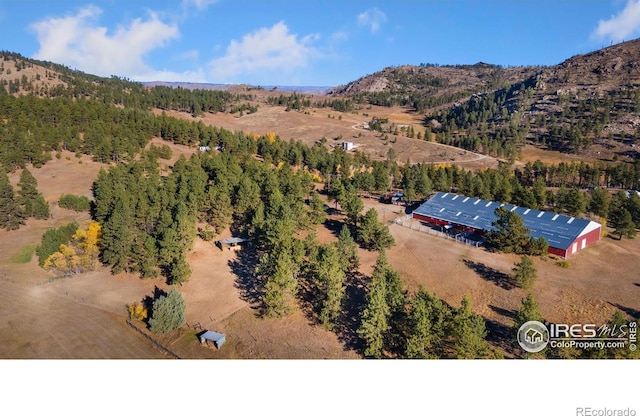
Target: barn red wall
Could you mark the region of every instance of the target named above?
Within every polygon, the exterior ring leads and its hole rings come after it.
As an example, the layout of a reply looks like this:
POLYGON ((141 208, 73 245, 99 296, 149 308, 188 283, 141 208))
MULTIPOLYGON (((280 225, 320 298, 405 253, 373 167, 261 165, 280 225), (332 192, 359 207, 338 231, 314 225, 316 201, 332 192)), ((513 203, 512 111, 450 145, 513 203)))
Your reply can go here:
POLYGON ((594 243, 600 240, 601 227, 599 227, 573 241, 567 250, 565 250, 549 247, 548 252, 559 256, 566 257, 570 256, 573 244, 577 243, 576 253, 582 249, 582 241, 586 239, 586 243, 585 248, 594 243))
POLYGON ((587 247, 591 244, 595 242, 600 240, 601 231, 601 227, 598 227, 598 228, 590 232, 584 236, 580 238, 580 242, 583 238, 587 238, 587 247))
POLYGON ((548 248, 548 252, 551 254, 557 255, 563 257, 565 257, 566 253, 566 250, 552 247, 551 246, 548 248))
POLYGON ((420 214, 414 213, 412 215, 413 219, 417 219, 429 223, 442 226, 444 225, 448 225, 449 223, 450 222, 434 218, 420 214))
POLYGON ((483 233, 485 231, 473 227, 465 226, 447 221, 431 217, 416 213, 412 213, 412 218, 432 224, 440 226, 448 225, 450 224, 454 226, 454 228, 463 232, 479 232, 483 233))

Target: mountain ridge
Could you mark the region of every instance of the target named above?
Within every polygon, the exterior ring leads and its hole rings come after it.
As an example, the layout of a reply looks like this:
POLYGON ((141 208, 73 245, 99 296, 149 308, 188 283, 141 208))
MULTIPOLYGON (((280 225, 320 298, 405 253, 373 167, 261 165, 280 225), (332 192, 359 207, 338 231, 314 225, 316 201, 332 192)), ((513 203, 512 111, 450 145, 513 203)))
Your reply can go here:
POLYGON ((175 81, 151 81, 149 82, 142 82, 142 84, 148 87, 163 86, 190 89, 190 90, 197 89, 207 90, 230 91, 238 90, 249 91, 258 89, 278 91, 303 93, 312 94, 322 94, 330 90, 335 87, 329 86, 298 86, 272 85, 256 86, 248 84, 232 84, 189 82, 175 81))
MULTIPOLYGON (((321 104, 343 112, 362 110, 366 105, 401 106, 423 116, 423 125, 427 131, 423 138, 498 157, 516 158, 527 143, 544 149, 577 154, 588 154, 592 159, 634 161, 640 159, 637 147, 640 143, 640 38, 582 54, 573 56, 556 65, 505 67, 481 62, 471 65, 441 65, 431 64, 391 66, 338 87, 292 86, 262 86, 164 82, 140 83, 116 77, 102 78, 69 69, 61 65, 24 58, 18 54, 3 52, 0 70, 0 85, 11 94, 34 94, 40 96, 60 96, 63 92, 74 97, 92 95, 111 101, 116 94, 115 104, 126 103, 126 91, 153 90, 159 86, 200 91, 208 88, 207 94, 236 94, 227 96, 201 96, 183 97, 184 105, 177 107, 194 113, 227 110, 245 111, 248 107, 237 100, 253 100, 253 111, 257 111, 256 103, 273 94, 309 94, 329 100, 321 104), (73 91, 64 91, 70 80, 82 78, 80 85, 73 85, 73 91), (215 98, 220 104, 204 106, 201 102, 215 98), (258 92, 264 96, 256 100, 258 92)), ((317 105, 320 101, 311 99, 308 105, 317 105)), ((158 108, 177 108, 172 103, 158 108)))

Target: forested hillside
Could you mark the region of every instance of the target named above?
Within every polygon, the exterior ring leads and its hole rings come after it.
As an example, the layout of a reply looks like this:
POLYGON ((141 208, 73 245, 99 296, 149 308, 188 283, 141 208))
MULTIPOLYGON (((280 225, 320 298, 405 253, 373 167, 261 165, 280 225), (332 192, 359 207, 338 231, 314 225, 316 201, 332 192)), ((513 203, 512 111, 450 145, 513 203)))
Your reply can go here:
POLYGON ((518 157, 523 146, 529 144, 545 149, 589 156, 597 160, 633 162, 640 157, 637 149, 640 124, 640 63, 637 58, 640 53, 640 40, 633 40, 583 55, 573 57, 556 66, 538 67, 505 68, 480 63, 468 66, 447 66, 429 65, 392 67, 333 90, 329 94, 358 103, 385 105, 406 105, 425 115, 424 123, 428 130, 427 139, 432 134, 438 142, 513 160, 518 157))
POLYGON ((107 104, 113 104, 127 108, 144 109, 156 108, 189 112, 195 115, 205 112, 216 112, 228 110, 232 104, 242 99, 250 99, 251 95, 235 94, 226 91, 196 90, 158 86, 149 89, 142 84, 115 76, 104 78, 70 69, 58 64, 25 58, 15 53, 0 51, 0 94, 25 95, 54 98, 61 97, 76 99, 89 98, 107 104))

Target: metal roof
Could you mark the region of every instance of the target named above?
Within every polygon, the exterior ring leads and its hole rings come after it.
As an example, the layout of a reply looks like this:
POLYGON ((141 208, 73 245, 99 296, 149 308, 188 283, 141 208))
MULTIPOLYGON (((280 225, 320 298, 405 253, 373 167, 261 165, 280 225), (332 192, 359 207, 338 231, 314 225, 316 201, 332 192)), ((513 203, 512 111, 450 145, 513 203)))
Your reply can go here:
POLYGON ((218 242, 223 245, 237 244, 245 242, 248 242, 249 240, 245 238, 236 237, 232 237, 218 242))
POLYGON ((507 204, 449 193, 439 192, 413 211, 415 213, 458 224, 488 231, 496 229, 492 224, 497 218, 493 211, 502 205, 509 211, 517 213, 522 219, 525 225, 530 231, 530 236, 537 238, 543 237, 548 241, 549 246, 560 249, 568 249, 578 237, 599 227, 597 222, 579 218, 507 204))
POLYGON ((217 342, 226 338, 225 335, 214 331, 208 330, 199 336, 201 339, 205 339, 217 342))

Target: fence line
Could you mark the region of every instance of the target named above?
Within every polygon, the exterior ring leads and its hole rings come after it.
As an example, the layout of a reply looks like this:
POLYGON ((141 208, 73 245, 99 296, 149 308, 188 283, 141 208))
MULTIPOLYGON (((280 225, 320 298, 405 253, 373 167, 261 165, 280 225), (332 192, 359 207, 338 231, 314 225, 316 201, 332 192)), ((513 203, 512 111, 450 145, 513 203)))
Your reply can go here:
POLYGON ((113 313, 117 315, 124 316, 128 316, 127 312, 126 305, 119 307, 115 307, 111 305, 107 305, 102 303, 95 303, 92 299, 79 296, 73 294, 66 291, 64 293, 54 290, 55 294, 60 297, 65 297, 77 303, 81 304, 113 313))
POLYGON ((190 323, 186 322, 186 326, 190 329, 193 329, 202 331, 203 329, 203 328, 200 322, 197 322, 193 324, 188 324, 190 323))
POLYGON ((395 223, 404 227, 417 231, 425 233, 439 237, 446 238, 450 240, 454 240, 461 243, 472 246, 478 247, 484 243, 484 241, 477 241, 465 238, 462 234, 453 235, 436 230, 429 226, 425 226, 418 222, 413 220, 410 215, 406 215, 395 220, 395 223))
POLYGON ((127 324, 136 331, 154 344, 154 346, 162 352, 166 353, 172 356, 177 359, 182 359, 178 355, 173 352, 156 340, 147 334, 139 328, 128 319, 126 320, 127 324))
MULTIPOLYGON (((68 290, 63 291, 59 289, 51 289, 50 294, 59 298, 67 299, 72 302, 88 306, 121 316, 127 316, 126 306, 115 306, 97 302, 88 297, 79 296, 69 292, 68 290)), ((34 280, 26 278, 17 278, 4 272, 0 271, 0 279, 11 283, 21 287, 35 287, 44 286, 55 281, 50 279, 45 281, 41 280, 34 280)))

